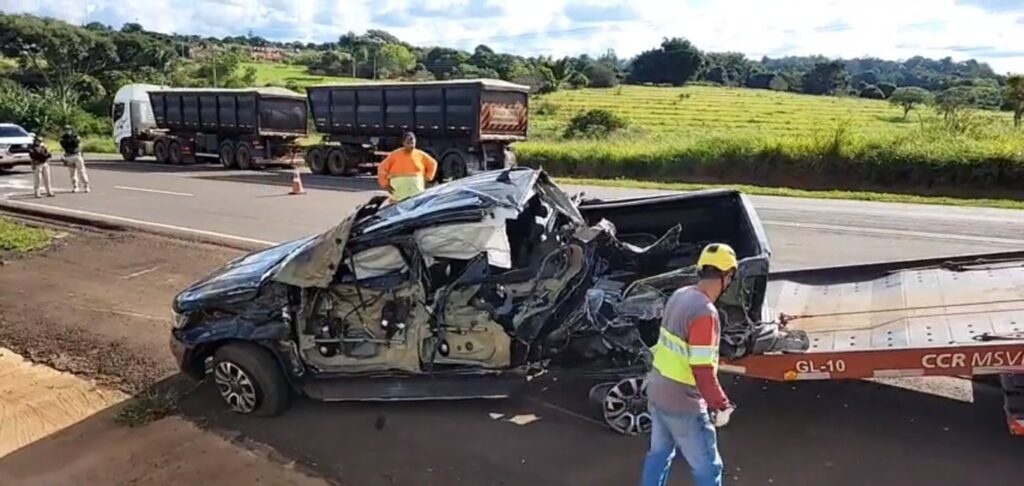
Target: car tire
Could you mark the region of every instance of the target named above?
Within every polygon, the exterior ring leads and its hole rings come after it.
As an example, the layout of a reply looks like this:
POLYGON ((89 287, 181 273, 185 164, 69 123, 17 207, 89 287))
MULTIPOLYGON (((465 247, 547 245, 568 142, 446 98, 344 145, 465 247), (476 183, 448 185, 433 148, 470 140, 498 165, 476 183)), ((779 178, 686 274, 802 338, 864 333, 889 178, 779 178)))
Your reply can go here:
POLYGON ((158 139, 154 144, 154 153, 157 163, 164 164, 168 163, 168 158, 169 154, 166 140, 162 139, 158 139))
POLYGON ((136 160, 136 152, 132 142, 128 139, 123 139, 120 143, 119 151, 124 161, 132 162, 136 160))
POLYGON ((327 169, 330 175, 335 176, 343 176, 347 174, 347 165, 348 157, 343 149, 334 148, 327 151, 326 162, 327 169))
POLYGON ((313 174, 318 174, 322 175, 327 173, 327 169, 324 150, 319 147, 315 147, 308 150, 306 154, 306 163, 313 174))
POLYGON ((168 162, 172 165, 182 165, 183 163, 182 151, 180 143, 177 141, 171 141, 168 145, 168 162))
POLYGON ((225 141, 220 144, 218 152, 220 164, 226 169, 231 169, 237 166, 235 150, 231 142, 225 141))
POLYGON ((235 342, 223 346, 216 351, 213 362, 213 372, 214 384, 221 398, 232 412, 241 414, 260 416, 275 416, 286 410, 289 404, 290 392, 281 368, 269 351, 255 344, 240 342, 235 342))
POLYGON ((253 150, 251 146, 248 142, 242 142, 236 147, 235 156, 237 167, 242 170, 249 170, 253 168, 253 150))

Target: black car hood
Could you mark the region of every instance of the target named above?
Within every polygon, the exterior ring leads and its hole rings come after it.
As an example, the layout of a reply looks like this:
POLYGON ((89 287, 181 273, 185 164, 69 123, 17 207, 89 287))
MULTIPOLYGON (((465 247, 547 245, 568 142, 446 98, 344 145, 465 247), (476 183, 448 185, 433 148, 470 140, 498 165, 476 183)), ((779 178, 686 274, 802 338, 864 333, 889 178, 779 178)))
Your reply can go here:
POLYGON ((234 303, 252 299, 269 276, 292 255, 310 243, 313 237, 305 237, 251 253, 232 261, 193 284, 175 297, 173 307, 179 313, 192 311, 214 303, 234 303))

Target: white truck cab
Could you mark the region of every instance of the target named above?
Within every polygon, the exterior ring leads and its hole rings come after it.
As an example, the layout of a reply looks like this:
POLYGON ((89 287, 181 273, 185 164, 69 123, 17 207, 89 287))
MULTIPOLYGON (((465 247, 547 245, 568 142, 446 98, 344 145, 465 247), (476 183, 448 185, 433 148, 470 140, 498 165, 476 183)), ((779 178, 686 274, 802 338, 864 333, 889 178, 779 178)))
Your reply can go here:
POLYGON ((164 86, 147 84, 129 84, 120 88, 115 94, 111 113, 112 117, 115 142, 124 160, 130 161, 141 155, 153 155, 153 138, 149 132, 157 127, 148 93, 152 90, 168 89, 164 86))

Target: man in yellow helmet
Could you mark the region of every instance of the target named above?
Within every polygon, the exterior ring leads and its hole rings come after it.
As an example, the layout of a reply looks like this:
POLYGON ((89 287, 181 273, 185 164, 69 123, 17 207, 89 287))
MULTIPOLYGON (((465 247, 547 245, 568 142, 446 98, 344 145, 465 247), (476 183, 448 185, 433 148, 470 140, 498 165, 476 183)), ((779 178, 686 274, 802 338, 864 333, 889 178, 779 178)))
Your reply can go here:
POLYGON ((717 437, 711 414, 729 411, 734 408, 722 389, 717 377, 720 318, 715 303, 735 278, 738 268, 736 252, 724 243, 713 243, 704 248, 697 263, 699 283, 675 291, 667 302, 657 343, 654 348, 653 370, 649 373, 647 390, 652 423, 651 446, 645 460, 642 484, 663 486, 667 483, 672 461, 677 451, 682 454, 690 466, 696 486, 721 486, 723 464, 717 448, 717 437))

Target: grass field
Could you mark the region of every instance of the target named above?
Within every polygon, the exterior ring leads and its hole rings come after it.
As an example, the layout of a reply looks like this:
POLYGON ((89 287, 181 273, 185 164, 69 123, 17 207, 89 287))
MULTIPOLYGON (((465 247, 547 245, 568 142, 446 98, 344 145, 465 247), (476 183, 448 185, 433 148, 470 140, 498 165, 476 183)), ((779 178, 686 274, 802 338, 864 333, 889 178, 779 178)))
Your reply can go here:
POLYGON ((803 95, 751 89, 693 86, 681 88, 626 86, 610 89, 565 90, 531 100, 531 140, 515 146, 521 163, 543 167, 556 175, 597 179, 623 178, 644 181, 752 184, 756 186, 880 191, 960 197, 987 197, 1020 199, 1024 192, 1024 132, 1013 130, 1009 113, 976 111, 968 133, 954 135, 944 128, 941 117, 931 108, 921 107, 903 121, 902 111, 883 101, 803 95), (624 131, 598 140, 564 140, 561 135, 571 116, 591 108, 604 108, 619 114, 631 123, 624 131))
POLYGON ((14 221, 7 218, 0 217, 0 254, 6 252, 23 253, 44 248, 48 246, 53 237, 52 233, 43 229, 33 228, 14 221))
POLYGON ((349 83, 365 81, 353 78, 313 75, 309 74, 305 66, 277 63, 262 63, 252 62, 243 64, 244 67, 255 67, 257 71, 256 84, 261 87, 270 85, 284 87, 291 83, 303 88, 320 84, 339 83, 349 83))

